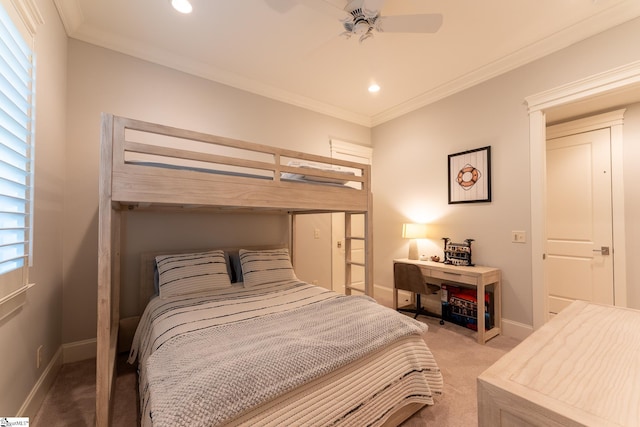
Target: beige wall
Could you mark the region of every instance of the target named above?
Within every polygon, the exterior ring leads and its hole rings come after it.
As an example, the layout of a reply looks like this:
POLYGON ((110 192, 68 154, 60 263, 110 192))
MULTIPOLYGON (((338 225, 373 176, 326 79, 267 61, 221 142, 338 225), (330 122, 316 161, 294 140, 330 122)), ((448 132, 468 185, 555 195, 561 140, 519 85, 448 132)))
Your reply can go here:
POLYGON ((34 253, 33 266, 30 270, 30 281, 36 285, 27 291, 27 304, 14 314, 0 322, 0 342, 3 349, 0 366, 0 415, 5 416, 15 415, 61 345, 62 291, 62 224, 64 187, 66 100, 66 68, 67 40, 53 3, 45 0, 36 1, 45 23, 37 28, 35 47, 37 58, 37 89, 35 154, 34 253), (36 352, 39 345, 43 346, 41 369, 36 369, 36 352))
MULTIPOLYGON (((370 129, 244 92, 222 85, 74 40, 69 40, 68 140, 67 151, 68 172, 66 189, 68 202, 65 211, 64 307, 75 307, 64 311, 63 326, 63 342, 72 342, 96 336, 97 223, 100 112, 106 112, 258 143, 294 149, 322 155, 330 155, 329 137, 370 144, 370 129)), ((256 220, 245 215, 234 219, 229 227, 229 217, 208 217, 192 214, 187 224, 172 216, 168 226, 149 222, 151 217, 130 218, 132 234, 125 238, 135 251, 148 249, 152 246, 168 249, 175 247, 199 247, 221 244, 279 243, 287 237, 286 219, 271 217, 256 220)), ((129 287, 137 276, 136 253, 126 255, 125 287, 129 287)), ((123 306, 125 316, 137 302, 137 296, 125 292, 123 306)))
MULTIPOLYGON (((408 220, 429 222, 431 238, 424 246, 423 252, 442 255, 442 237, 449 237, 457 241, 473 237, 474 262, 501 268, 503 272, 503 317, 513 322, 526 325, 532 325, 531 244, 511 244, 511 230, 524 230, 530 235, 529 119, 524 99, 530 95, 640 59, 640 51, 633 46, 640 35, 640 20, 635 20, 494 79, 375 128, 373 134, 375 158, 373 168, 374 207, 375 251, 375 277, 378 285, 392 287, 391 260, 395 257, 406 257, 408 244, 401 237, 401 224, 408 220), (493 199, 491 203, 453 205, 447 204, 447 155, 488 145, 492 146, 492 187, 493 199)), ((640 254, 637 242, 639 188, 633 184, 637 174, 631 160, 639 158, 638 137, 638 115, 636 106, 629 111, 625 133, 625 185, 628 228, 627 233, 629 268, 629 305, 640 308, 639 290, 640 272, 632 261, 640 254)))

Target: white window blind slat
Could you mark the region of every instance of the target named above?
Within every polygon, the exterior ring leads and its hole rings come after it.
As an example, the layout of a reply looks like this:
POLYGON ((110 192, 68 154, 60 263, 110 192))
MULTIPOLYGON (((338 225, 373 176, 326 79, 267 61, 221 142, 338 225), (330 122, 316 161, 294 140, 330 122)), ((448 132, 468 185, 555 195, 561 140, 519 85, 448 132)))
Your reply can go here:
POLYGON ((29 144, 25 142, 26 138, 24 137, 20 138, 20 136, 14 134, 0 125, 0 139, 2 143, 1 147, 12 150, 28 158, 29 148, 29 144))
MULTIPOLYGON (((0 114, 0 126, 7 132, 23 140, 27 138, 31 120, 28 115, 29 111, 23 111, 15 102, 5 101, 5 94, 4 90, 0 99, 0 105, 2 105, 2 111, 0 114)), ((15 97, 12 101, 16 101, 15 97)))
POLYGON ((30 110, 29 99, 22 99, 17 92, 11 93, 11 90, 3 87, 9 83, 0 76, 0 104, 4 106, 2 113, 3 117, 2 122, 7 131, 15 134, 21 132, 15 132, 27 127, 31 119, 29 115, 30 110))
MULTIPOLYGON (((0 263, 0 274, 7 273, 17 269, 24 268, 26 264, 25 261, 27 256, 19 256, 14 258, 10 258, 10 256, 5 256, 5 251, 1 250, 4 248, 0 248, 0 253, 4 259, 4 261, 0 263)), ((18 250, 24 251, 24 246, 18 250)), ((16 251, 9 251, 8 254, 16 251)))
POLYGON ((25 156, 0 143, 0 168, 1 168, 7 171, 0 173, 0 179, 13 180, 11 181, 23 182, 24 179, 19 178, 26 176, 29 171, 29 166, 30 160, 25 156))
MULTIPOLYGON (((25 41, 22 35, 16 27, 3 7, 0 13, 0 23, 2 24, 0 30, 3 34, 3 40, 7 40, 6 44, 11 51, 14 52, 14 56, 17 57, 23 56, 28 58, 31 54, 31 50, 25 41)), ((30 64, 30 60, 26 62, 25 69, 29 68, 30 64)))
POLYGON ((0 246, 3 246, 17 244, 19 243, 24 244, 28 243, 23 240, 25 227, 20 228, 6 228, 2 231, 6 231, 3 235, 3 240, 0 241, 0 246))
MULTIPOLYGON (((9 61, 3 61, 1 67, 3 80, 5 81, 4 88, 18 94, 19 98, 26 99, 28 98, 30 90, 30 85, 31 81, 30 76, 25 74, 31 69, 23 69, 22 65, 17 61, 7 62, 9 61)), ((4 53, 1 48, 2 45, 0 43, 0 56, 4 53)))
POLYGON ((22 215, 24 218, 27 213, 27 202, 24 197, 15 197, 15 198, 4 196, 0 196, 0 229, 8 228, 12 228, 17 218, 10 218, 11 216, 22 215))
POLYGON ((25 195, 29 188, 28 177, 28 173, 14 166, 0 162, 0 168, 5 168, 6 172, 0 179, 0 196, 18 197, 26 200, 26 195, 25 195))

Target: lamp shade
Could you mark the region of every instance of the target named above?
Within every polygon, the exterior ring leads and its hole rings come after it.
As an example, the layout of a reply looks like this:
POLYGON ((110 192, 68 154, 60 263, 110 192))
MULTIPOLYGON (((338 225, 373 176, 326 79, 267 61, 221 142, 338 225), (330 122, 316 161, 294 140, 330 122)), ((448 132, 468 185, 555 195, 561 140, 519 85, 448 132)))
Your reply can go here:
POLYGON ((404 223, 402 230, 402 237, 410 239, 422 239, 427 238, 427 228, 426 224, 404 223))

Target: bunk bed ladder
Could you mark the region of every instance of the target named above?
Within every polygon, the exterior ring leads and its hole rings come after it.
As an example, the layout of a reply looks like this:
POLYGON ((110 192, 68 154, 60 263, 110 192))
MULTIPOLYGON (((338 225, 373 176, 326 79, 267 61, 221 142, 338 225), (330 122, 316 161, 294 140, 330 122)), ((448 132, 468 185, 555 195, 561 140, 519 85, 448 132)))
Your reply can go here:
POLYGON ((345 212, 345 295, 352 295, 352 291, 372 296, 372 291, 370 281, 370 273, 369 269, 371 265, 368 258, 370 253, 369 242, 367 238, 368 233, 365 230, 361 236, 354 235, 352 227, 352 215, 365 215, 365 222, 364 227, 367 228, 368 219, 367 214, 357 213, 345 212), (364 285, 357 286, 354 282, 354 267, 364 269, 364 285), (364 251, 362 260, 353 260, 354 242, 363 242, 362 250, 364 251))

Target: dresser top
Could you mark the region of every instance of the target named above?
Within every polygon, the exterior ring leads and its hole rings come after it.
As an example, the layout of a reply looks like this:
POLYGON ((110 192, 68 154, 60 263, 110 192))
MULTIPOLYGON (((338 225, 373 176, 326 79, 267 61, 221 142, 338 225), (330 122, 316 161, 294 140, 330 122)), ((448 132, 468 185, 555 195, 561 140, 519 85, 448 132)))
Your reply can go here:
POLYGON ((591 303, 576 301, 525 340, 479 376, 479 381, 494 385, 505 391, 585 425, 637 425, 640 419, 640 311, 591 303))

